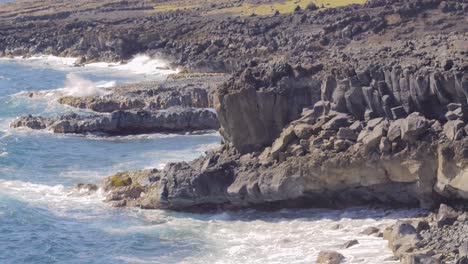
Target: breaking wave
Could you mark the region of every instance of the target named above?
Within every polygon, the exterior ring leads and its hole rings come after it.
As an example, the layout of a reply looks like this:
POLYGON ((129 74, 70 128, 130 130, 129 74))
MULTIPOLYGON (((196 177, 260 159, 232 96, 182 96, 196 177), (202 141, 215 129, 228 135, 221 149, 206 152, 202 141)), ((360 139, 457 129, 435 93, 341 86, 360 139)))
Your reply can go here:
POLYGON ((158 59, 153 58, 147 55, 140 54, 135 56, 135 57, 126 63, 107 63, 103 62, 87 64, 85 67, 90 68, 105 68, 130 73, 136 74, 151 75, 164 75, 176 73, 179 71, 177 70, 172 70, 165 61, 158 59))
MULTIPOLYGON (((73 73, 69 73, 67 76, 67 79, 65 83, 66 87, 62 90, 64 95, 69 96, 86 97, 84 96, 103 96, 109 94, 109 92, 102 89, 97 85, 91 81, 83 78, 73 73)), ((112 83, 109 84, 105 84, 104 87, 112 87, 112 83)))

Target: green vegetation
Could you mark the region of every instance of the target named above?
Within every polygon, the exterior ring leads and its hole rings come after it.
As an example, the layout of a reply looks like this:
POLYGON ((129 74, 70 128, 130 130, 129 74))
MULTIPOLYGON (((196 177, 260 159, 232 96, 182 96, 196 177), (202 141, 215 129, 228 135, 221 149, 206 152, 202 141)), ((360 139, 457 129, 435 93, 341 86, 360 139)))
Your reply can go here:
POLYGON ((119 173, 109 178, 109 185, 113 188, 128 186, 132 184, 132 179, 124 174, 125 173, 119 173))

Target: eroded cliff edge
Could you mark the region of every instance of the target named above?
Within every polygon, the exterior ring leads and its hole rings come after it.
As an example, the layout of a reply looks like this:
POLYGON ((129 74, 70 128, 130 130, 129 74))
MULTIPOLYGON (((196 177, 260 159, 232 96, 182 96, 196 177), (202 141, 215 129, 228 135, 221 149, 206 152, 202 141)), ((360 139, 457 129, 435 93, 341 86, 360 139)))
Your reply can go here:
MULTIPOLYGON (((218 208, 319 206, 334 207, 376 203, 430 207, 444 200, 466 199, 468 188, 466 178, 466 155, 468 75, 468 38, 466 24, 452 24, 452 19, 466 19, 466 4, 461 1, 372 1, 365 6, 321 11, 322 19, 334 17, 338 22, 333 25, 317 28, 320 50, 313 49, 317 43, 312 39, 308 46, 298 45, 286 56, 279 56, 267 62, 262 59, 251 58, 227 81, 218 87, 214 100, 224 142, 221 148, 189 163, 169 163, 165 169, 139 172, 137 179, 126 173, 109 178, 104 185, 109 192, 108 200, 117 205, 122 205, 181 210, 198 210, 206 208, 218 208), (366 16, 384 15, 386 22, 379 26, 366 16)), ((301 11, 290 16, 301 16, 301 11)))

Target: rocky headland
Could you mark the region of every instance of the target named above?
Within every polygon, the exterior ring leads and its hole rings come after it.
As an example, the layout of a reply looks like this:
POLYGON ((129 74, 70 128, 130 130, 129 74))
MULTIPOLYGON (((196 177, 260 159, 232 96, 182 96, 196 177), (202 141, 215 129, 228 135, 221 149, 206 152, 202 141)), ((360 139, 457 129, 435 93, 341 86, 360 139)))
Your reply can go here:
POLYGON ((172 107, 212 108, 214 108, 213 98, 216 87, 226 80, 228 76, 224 74, 209 74, 181 73, 170 75, 165 81, 149 81, 138 83, 133 83, 120 85, 107 90, 108 94, 104 96, 61 96, 58 100, 59 103, 77 108, 91 110, 96 112, 107 113, 119 110, 144 109, 157 110, 166 109, 172 107))
MULTIPOLYGON (((249 208, 270 209, 289 207, 324 207, 339 208, 358 205, 412 206, 432 210, 442 203, 451 205, 468 200, 467 156, 468 152, 468 2, 461 0, 450 1, 430 0, 373 0, 361 5, 352 5, 340 8, 319 8, 313 5, 285 14, 278 12, 268 15, 226 15, 221 11, 234 3, 221 1, 218 5, 154 13, 143 13, 137 7, 147 10, 144 4, 124 12, 122 3, 98 8, 84 20, 85 11, 65 13, 59 16, 21 16, 12 9, 1 14, 0 27, 6 34, 0 35, 0 54, 7 56, 47 53, 64 56, 80 56, 81 63, 103 60, 122 60, 141 52, 156 54, 192 71, 232 73, 230 77, 221 80, 213 86, 202 84, 185 89, 158 87, 156 93, 143 89, 127 90, 100 97, 77 98, 64 96, 59 102, 75 107, 88 109, 102 113, 82 119, 64 117, 54 120, 37 117, 22 117, 13 125, 67 130, 76 133, 88 132, 99 124, 108 132, 133 131, 134 127, 121 126, 122 118, 137 119, 143 130, 159 131, 152 126, 165 123, 170 111, 160 110, 175 105, 186 107, 215 107, 223 142, 222 146, 191 162, 168 163, 164 169, 119 173, 108 178, 100 186, 107 191, 107 201, 116 206, 135 206, 143 208, 194 211, 249 208), (97 19, 104 10, 113 7, 107 20, 97 19), (53 37, 44 30, 47 26, 57 28, 53 37), (15 19, 15 24, 6 22, 6 17, 15 19), (117 11, 122 15, 119 20, 114 16, 117 11)), ((380 234, 388 240, 397 257, 406 263, 464 263, 466 255, 461 248, 466 237, 449 240, 450 235, 466 230, 465 213, 441 206, 438 213, 418 222, 400 222, 380 234), (447 225, 438 224, 442 214, 454 215, 447 225)), ((321 254, 324 263, 339 263, 343 257, 332 252, 321 254)), ((194 113, 208 116, 209 110, 184 110, 178 114, 194 113)), ((209 116, 210 124, 214 126, 214 116, 209 116)))

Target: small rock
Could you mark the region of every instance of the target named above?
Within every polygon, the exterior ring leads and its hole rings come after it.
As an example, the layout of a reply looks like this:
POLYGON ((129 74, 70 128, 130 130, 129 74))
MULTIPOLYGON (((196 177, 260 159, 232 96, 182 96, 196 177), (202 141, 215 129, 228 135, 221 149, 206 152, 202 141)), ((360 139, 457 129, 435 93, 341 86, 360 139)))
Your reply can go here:
POLYGON ((441 204, 438 212, 436 222, 437 220, 437 225, 439 228, 444 226, 445 225, 452 225, 457 219, 459 215, 458 214, 454 209, 444 204, 441 204))
POLYGON ((383 136, 384 136, 385 132, 385 131, 382 124, 379 124, 378 126, 374 128, 375 129, 369 132, 363 137, 362 142, 366 148, 366 149, 370 150, 378 147, 383 136))
POLYGON ((384 261, 389 262, 399 261, 398 260, 400 259, 396 256, 390 256, 392 257, 388 257, 384 259, 384 261))
POLYGON ((468 241, 465 241, 465 243, 464 241, 458 249, 460 258, 461 257, 468 257, 468 241))
POLYGON ((403 119, 401 127, 401 133, 402 139, 406 141, 413 142, 417 140, 423 133, 425 133, 429 125, 429 124, 426 118, 419 113, 415 112, 411 114, 405 119, 403 119))
POLYGON ((335 251, 320 251, 316 263, 319 264, 339 264, 344 258, 345 257, 341 254, 335 251))
POLYGON ((350 121, 347 115, 341 114, 340 114, 329 120, 324 126, 323 124, 322 129, 327 130, 337 130, 341 127, 347 127, 350 125, 350 121))
POLYGON ((346 140, 339 139, 334 141, 334 148, 337 152, 341 152, 346 150, 348 147, 348 146, 345 141, 346 140))
POLYGON ((447 106, 448 111, 454 111, 460 108, 461 108, 461 104, 455 103, 451 103, 447 105, 447 106))
POLYGON ((341 127, 338 132, 337 135, 338 138, 346 140, 356 141, 357 137, 356 133, 351 129, 350 128, 342 127, 341 127))
POLYGON ((402 106, 397 106, 399 107, 395 107, 391 108, 392 115, 393 119, 397 119, 404 118, 408 115, 402 106))
POLYGON ((416 220, 411 221, 411 223, 418 233, 424 230, 426 230, 430 229, 429 223, 425 220, 416 219, 416 220))
POLYGON ((387 152, 391 150, 391 144, 387 137, 382 137, 379 145, 379 148, 381 152, 387 152))
POLYGON ((392 142, 401 137, 401 128, 402 120, 400 119, 395 121, 392 121, 390 125, 387 134, 387 138, 392 142))
POLYGON ((441 123, 438 121, 435 122, 431 125, 431 129, 435 131, 435 132, 439 132, 443 131, 443 129, 441 123))
POLYGON ((468 264, 468 257, 464 256, 465 257, 461 257, 456 260, 455 264, 468 264))
POLYGON ((352 240, 348 241, 341 246, 342 249, 346 249, 358 244, 359 244, 358 240, 352 240))
POLYGON ((380 230, 378 228, 374 227, 369 227, 365 229, 359 234, 368 235, 372 235, 378 233, 380 230))
POLYGON ((342 225, 338 224, 335 224, 331 226, 330 229, 333 230, 337 230, 342 228, 342 225))
POLYGON ((379 117, 380 118, 375 118, 368 121, 367 124, 367 128, 368 128, 372 130, 373 129, 383 121, 383 118, 379 117))
POLYGON ((278 154, 281 152, 285 150, 290 143, 297 138, 297 137, 292 126, 289 126, 289 127, 283 130, 279 137, 279 138, 276 139, 271 148, 271 154, 273 158, 278 158, 278 154))
POLYGON ((445 118, 449 121, 453 120, 457 120, 461 118, 458 115, 452 111, 448 111, 445 115, 445 118))
POLYGON ((449 121, 444 125, 443 130, 444 134, 446 135, 448 139, 453 140, 457 140, 462 138, 463 137, 464 129, 464 122, 460 120, 451 120, 453 121, 449 121))
POLYGON ((313 133, 314 129, 312 125, 306 124, 299 124, 294 126, 294 132, 299 139, 309 139, 310 137, 313 133))
POLYGON ((349 126, 349 130, 350 128, 353 132, 358 133, 363 129, 363 126, 361 121, 355 121, 354 123, 349 126))

